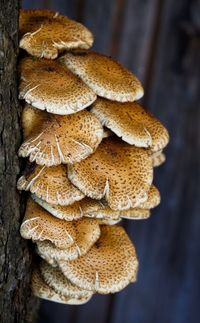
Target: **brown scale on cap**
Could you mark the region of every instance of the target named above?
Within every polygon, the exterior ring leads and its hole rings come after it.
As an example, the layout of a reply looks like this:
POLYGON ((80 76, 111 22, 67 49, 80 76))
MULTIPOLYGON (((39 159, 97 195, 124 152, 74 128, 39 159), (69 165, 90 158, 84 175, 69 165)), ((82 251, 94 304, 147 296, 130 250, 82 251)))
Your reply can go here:
POLYGON ((96 99, 96 95, 87 85, 83 83, 81 79, 74 75, 71 71, 66 68, 66 66, 55 61, 30 57, 26 57, 21 60, 19 64, 20 83, 19 86, 19 98, 24 100, 28 103, 37 108, 42 110, 46 110, 50 113, 64 115, 72 114, 84 109, 93 103, 96 99))
POLYGON ((100 236, 100 228, 98 220, 84 218, 77 221, 73 221, 74 226, 76 230, 76 239, 73 245, 68 248, 62 250, 58 248, 52 243, 48 241, 37 241, 37 251, 40 256, 52 265, 55 265, 55 262, 61 259, 68 260, 72 260, 86 254, 88 251, 98 239, 100 236))
POLYGON ((63 295, 57 292, 52 288, 45 283, 41 276, 39 269, 35 268, 33 271, 32 276, 32 280, 31 285, 33 294, 37 297, 47 300, 65 304, 74 305, 84 304, 84 303, 88 302, 91 298, 91 296, 87 297, 74 298, 66 296, 63 295))
POLYGON ((55 59, 61 51, 71 49, 80 48, 87 49, 91 47, 93 43, 93 35, 86 27, 79 23, 64 16, 63 16, 56 12, 48 10, 21 10, 19 20, 20 48, 25 49, 30 55, 34 56, 47 58, 51 59, 55 59))
POLYGON ((67 169, 65 165, 52 166, 52 167, 41 166, 36 164, 28 164, 25 169, 24 173, 19 179, 17 183, 17 188, 20 190, 25 190, 35 194, 38 197, 46 201, 51 204, 62 205, 68 205, 73 203, 84 198, 84 194, 72 184, 69 180, 67 176, 67 169))
MULTIPOLYGON (((46 112, 43 112, 40 120, 43 119, 36 129, 31 122, 24 127, 25 133, 29 133, 28 137, 26 137, 19 150, 19 156, 24 157, 29 157, 30 162, 35 162, 40 165, 53 166, 61 164, 78 162, 87 157, 94 152, 100 143, 103 137, 103 129, 97 118, 91 113, 85 110, 72 115, 65 116, 53 115, 46 112), (29 130, 25 128, 29 126, 29 130)), ((26 117, 21 119, 27 120, 27 112, 26 110, 26 117)), ((30 114, 34 114, 33 110, 30 114)))
POLYGON ((90 156, 81 162, 73 165, 69 165, 68 170, 68 176, 72 183, 82 191, 86 195, 95 199, 100 199, 104 197, 108 202, 109 207, 115 210, 124 210, 132 207, 136 207, 147 199, 147 194, 150 188, 153 178, 153 172, 152 161, 145 149, 135 147, 123 142, 116 138, 106 138, 101 143, 95 153, 90 156))
POLYGON ((27 204, 25 216, 21 225, 20 230, 21 236, 25 239, 31 239, 34 241, 43 241, 47 240, 55 244, 57 248, 65 249, 73 245, 76 239, 76 228, 72 222, 63 221, 54 217, 31 199, 29 199, 27 204))
POLYGON ((128 143, 140 147, 151 147, 151 151, 157 151, 164 148, 167 144, 169 140, 169 136, 168 132, 161 122, 155 118, 149 113, 142 108, 138 103, 132 102, 124 102, 126 103, 115 102, 101 98, 98 98, 94 103, 91 112, 93 112, 98 119, 101 123, 103 125, 110 129, 118 136, 128 143))
POLYGON ((153 163, 153 167, 157 167, 162 165, 166 160, 166 157, 162 150, 151 154, 152 161, 153 163))
POLYGON ((100 54, 95 52, 77 51, 72 53, 67 53, 64 57, 64 61, 66 65, 73 73, 77 75, 99 96, 104 97, 111 100, 123 102, 130 101, 135 101, 143 96, 143 89, 141 84, 137 78, 129 71, 117 62, 109 57, 100 54))
POLYGON ((86 255, 73 261, 59 261, 58 264, 63 273, 73 284, 91 291, 104 294, 118 292, 130 283, 135 281, 137 276, 138 263, 136 253, 133 245, 132 244, 123 228, 118 226, 102 226, 101 231, 101 236, 95 245, 90 249, 86 255))
POLYGON ((75 298, 88 298, 92 296, 93 292, 82 289, 75 285, 70 282, 63 274, 58 268, 51 267, 47 262, 43 261, 40 263, 40 267, 41 275, 46 284, 55 290, 55 292, 68 297, 75 298))

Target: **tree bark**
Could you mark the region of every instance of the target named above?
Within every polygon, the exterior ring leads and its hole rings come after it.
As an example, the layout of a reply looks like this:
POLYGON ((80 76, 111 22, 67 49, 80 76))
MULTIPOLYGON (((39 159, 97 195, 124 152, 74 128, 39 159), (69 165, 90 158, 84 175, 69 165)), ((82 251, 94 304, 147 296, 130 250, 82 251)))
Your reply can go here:
POLYGON ((26 242, 20 237, 19 230, 24 208, 23 197, 19 195, 16 189, 16 181, 19 173, 20 167, 19 161, 17 155, 17 151, 21 141, 20 118, 21 109, 18 101, 17 78, 18 31, 19 2, 15 0, 1 0, 0 3, 0 323, 21 322, 34 322, 37 305, 37 300, 31 296, 30 286, 31 260, 32 257, 26 242))

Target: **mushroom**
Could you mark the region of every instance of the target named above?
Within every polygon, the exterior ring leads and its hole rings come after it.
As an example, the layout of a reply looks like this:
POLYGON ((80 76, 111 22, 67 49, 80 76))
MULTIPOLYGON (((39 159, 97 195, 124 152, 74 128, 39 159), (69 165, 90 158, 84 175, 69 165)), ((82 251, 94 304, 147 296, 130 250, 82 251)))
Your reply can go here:
POLYGON ((21 10, 20 13, 19 21, 20 45, 19 43, 20 48, 24 49, 30 54, 34 56, 55 59, 61 51, 68 49, 80 48, 87 49, 91 47, 93 43, 93 35, 86 27, 79 23, 66 17, 61 15, 57 12, 52 11, 48 10, 21 10))
POLYGON ((70 282, 63 274, 59 269, 51 266, 46 262, 45 261, 41 261, 40 266, 40 270, 42 278, 46 284, 55 290, 55 292, 65 296, 68 297, 77 299, 82 298, 88 298, 92 296, 93 292, 82 289, 75 285, 70 282))
POLYGON ((70 182, 67 176, 67 169, 65 165, 61 165, 49 167, 28 163, 24 171, 22 176, 18 179, 17 186, 18 190, 25 190, 35 194, 38 197, 46 201, 51 204, 62 205, 68 205, 80 200, 84 198, 84 194, 70 182))
POLYGON ((155 152, 151 154, 152 161, 153 165, 153 167, 157 167, 162 165, 165 162, 166 158, 166 157, 162 150, 161 151, 155 152))
POLYGON ((27 203, 25 216, 21 225, 20 230, 21 236, 25 239, 31 239, 34 241, 45 241, 47 240, 55 244, 57 248, 65 249, 71 247, 75 243, 76 237, 76 227, 73 222, 63 221, 53 216, 41 207, 30 198, 27 203))
POLYGON ((169 135, 167 129, 162 125, 160 121, 155 118, 149 113, 142 108, 138 103, 134 102, 126 102, 124 103, 111 101, 103 98, 98 98, 94 103, 91 112, 93 112, 100 122, 115 133, 119 137, 131 145, 134 145, 138 147, 151 147, 151 151, 157 151, 164 148, 167 144, 169 140, 169 135))
POLYGON ((143 89, 141 84, 137 78, 131 72, 126 69, 116 61, 107 56, 95 52, 81 51, 77 51, 68 53, 61 58, 65 64, 72 72, 80 77, 98 96, 107 98, 108 99, 121 102, 130 101, 134 101, 140 99, 143 95, 143 89))
POLYGON ((33 270, 32 277, 32 283, 31 281, 32 290, 33 294, 37 297, 47 300, 65 304, 77 305, 86 303, 87 302, 91 299, 91 296, 87 297, 74 298, 66 296, 63 295, 57 292, 52 288, 45 283, 41 276, 40 270, 36 268, 33 270))
POLYGON ((95 93, 83 82, 68 69, 64 64, 60 64, 56 61, 26 57, 20 61, 19 66, 20 81, 19 88, 19 98, 24 100, 28 103, 37 108, 42 110, 46 110, 50 113, 64 115, 72 114, 84 109, 93 103, 96 99, 95 93))
MULTIPOLYGON (((99 238, 101 233, 99 224, 98 220, 84 218, 77 221, 73 221, 73 224, 76 231, 76 238, 73 245, 67 248, 63 249, 57 248, 53 242, 47 241, 36 241, 37 245, 37 249, 36 250, 39 255, 49 263, 52 264, 61 259, 68 260, 72 260, 86 254, 88 251, 99 238)), ((64 223, 65 221, 60 220, 64 223)))
POLYGON ((73 163, 78 162, 87 157, 94 152, 100 143, 103 137, 103 129, 100 123, 93 114, 87 111, 81 111, 75 114, 66 116, 53 115, 46 113, 42 123, 36 128, 34 128, 22 144, 18 153, 20 157, 29 157, 30 162, 35 162, 40 165, 53 166, 63 163, 73 163))
POLYGON ((99 239, 91 249, 87 253, 87 254, 73 261, 58 260, 58 265, 65 276, 74 284, 82 288, 95 292, 104 294, 118 292, 130 283, 135 281, 137 276, 138 263, 136 253, 133 245, 132 244, 123 228, 119 226, 101 226, 101 235, 99 239))
POLYGON ((107 201, 110 208, 114 210, 124 210, 132 207, 136 207, 147 199, 148 194, 153 178, 153 172, 152 161, 146 150, 125 143, 116 138, 111 137, 103 140, 94 154, 93 154, 86 159, 73 165, 69 165, 68 170, 68 176, 71 182, 82 191, 85 195, 95 199, 100 199, 104 197, 107 201))

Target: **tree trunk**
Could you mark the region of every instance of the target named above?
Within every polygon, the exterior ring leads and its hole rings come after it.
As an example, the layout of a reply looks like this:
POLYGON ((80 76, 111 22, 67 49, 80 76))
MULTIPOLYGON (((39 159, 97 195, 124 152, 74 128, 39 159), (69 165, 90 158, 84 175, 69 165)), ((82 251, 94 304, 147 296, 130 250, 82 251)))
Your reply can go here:
POLYGON ((16 189, 16 182, 20 168, 17 151, 21 141, 20 118, 20 106, 18 101, 17 80, 17 71, 16 67, 17 63, 18 45, 18 24, 19 2, 15 0, 1 0, 0 3, 0 323, 21 322, 34 322, 37 305, 37 300, 31 296, 30 286, 31 262, 31 256, 26 241, 20 238, 19 230, 21 218, 24 208, 23 197, 20 197, 16 189))

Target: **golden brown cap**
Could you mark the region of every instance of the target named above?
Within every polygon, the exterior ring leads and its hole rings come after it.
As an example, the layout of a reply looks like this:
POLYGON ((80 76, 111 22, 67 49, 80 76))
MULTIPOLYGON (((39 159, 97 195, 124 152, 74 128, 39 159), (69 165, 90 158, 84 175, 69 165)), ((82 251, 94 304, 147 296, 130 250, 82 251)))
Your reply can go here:
POLYGON ((19 19, 20 47, 26 50, 29 54, 34 56, 55 59, 61 51, 68 49, 72 49, 79 48, 87 49, 91 47, 93 43, 93 36, 91 32, 85 27, 81 24, 64 16, 63 16, 56 12, 48 10, 21 10, 19 19))
POLYGON ((69 165, 68 170, 68 176, 72 183, 82 191, 86 195, 95 199, 100 199, 104 197, 108 202, 108 204, 112 209, 117 210, 129 209, 131 207, 135 207, 146 200, 148 191, 150 188, 153 178, 153 172, 152 161, 145 149, 135 147, 123 142, 116 138, 106 138, 101 143, 95 153, 79 163, 73 165, 69 165))
POLYGON ((56 61, 26 57, 21 60, 19 64, 20 83, 19 86, 19 98, 24 100, 28 103, 37 108, 42 110, 46 110, 50 113, 64 115, 72 114, 84 109, 90 105, 96 100, 96 96, 94 92, 76 76, 69 70, 68 70, 64 64, 60 64, 56 61))
POLYGON ((71 204, 84 198, 84 194, 73 185, 69 180, 67 176, 67 169, 65 165, 52 166, 52 167, 41 166, 36 164, 27 164, 26 168, 23 175, 19 179, 17 183, 17 188, 20 190, 25 190, 35 194, 38 197, 46 201, 51 204, 62 205, 66 205, 71 204))
POLYGON ((21 120, 23 132, 23 139, 25 139, 29 136, 30 136, 33 131, 33 134, 35 130, 41 127, 43 122, 45 122, 46 118, 46 111, 42 111, 37 109, 26 103, 23 109, 21 116, 21 120))
POLYGON ((52 166, 61 164, 62 163, 73 163, 78 162, 87 157, 95 151, 103 137, 103 129, 100 123, 94 115, 85 110, 72 115, 64 116, 52 115, 47 113, 40 127, 35 128, 22 144, 19 150, 19 156, 24 157, 29 157, 30 162, 35 162, 40 165, 52 166))
POLYGON ((39 255, 49 263, 54 265, 56 260, 57 261, 61 259, 68 260, 72 260, 77 258, 87 253, 88 251, 98 239, 100 235, 100 228, 98 220, 84 218, 77 221, 73 221, 73 224, 76 230, 76 238, 73 245, 68 248, 62 250, 58 248, 52 243, 48 241, 37 241, 37 251, 39 255))
POLYGON ((25 216, 21 225, 20 230, 21 236, 25 239, 31 239, 34 241, 43 241, 47 240, 55 244, 56 247, 63 249, 68 248, 74 244, 76 239, 76 228, 72 222, 64 221, 54 217, 36 203, 31 199, 29 199, 27 204, 25 216))
POLYGON ((123 102, 128 101, 135 101, 143 96, 143 89, 138 79, 129 71, 117 62, 109 57, 100 54, 95 52, 84 52, 76 51, 78 52, 68 53, 64 56, 64 61, 66 65, 73 73, 77 75, 99 96, 104 97, 111 100, 123 102))
POLYGON ((137 276, 138 263, 135 249, 123 228, 118 226, 101 226, 101 236, 95 245, 89 250, 87 254, 73 261, 59 261, 58 264, 64 275, 74 284, 85 289, 104 294, 118 292, 130 283, 135 281, 137 276))
POLYGON ((41 276, 40 270, 36 268, 33 270, 31 286, 33 294, 37 297, 47 300, 65 304, 76 305, 83 304, 87 302, 91 299, 91 296, 87 297, 79 298, 73 298, 66 296, 63 295, 57 292, 52 288, 45 283, 41 276))
POLYGON ((159 190, 153 185, 151 185, 150 190, 148 192, 148 196, 147 200, 138 206, 141 209, 150 209, 154 208, 160 204, 160 201, 161 199, 159 190))
POLYGON ((105 126, 113 131, 117 136, 121 138, 128 143, 140 147, 151 147, 151 150, 156 151, 164 148, 167 144, 169 140, 169 135, 165 127, 161 123, 160 121, 155 118, 149 113, 142 108, 138 103, 134 102, 127 102, 123 103, 119 102, 115 102, 102 98, 98 98, 94 103, 91 112, 93 112, 99 120, 103 126, 105 126))
POLYGON ((73 284, 67 279, 59 269, 51 266, 47 263, 47 262, 43 261, 40 263, 40 267, 41 275, 46 284, 55 290, 55 292, 68 297, 77 299, 82 298, 88 298, 92 296, 94 294, 90 291, 84 290, 73 284))
POLYGON ((153 167, 157 167, 162 165, 166 160, 166 157, 162 150, 157 152, 151 153, 152 163, 153 161, 153 167))

